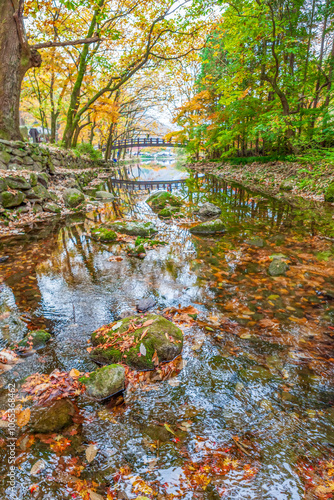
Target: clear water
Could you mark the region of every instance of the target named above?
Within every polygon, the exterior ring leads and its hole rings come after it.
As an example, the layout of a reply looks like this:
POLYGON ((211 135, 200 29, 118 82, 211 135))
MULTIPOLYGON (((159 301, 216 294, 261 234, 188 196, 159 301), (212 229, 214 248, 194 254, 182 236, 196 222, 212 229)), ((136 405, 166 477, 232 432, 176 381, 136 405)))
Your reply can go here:
MULTIPOLYGON (((46 327, 54 338, 46 347, 1 376, 0 409, 6 409, 8 382, 19 382, 34 372, 49 373, 55 369, 89 371, 95 369, 87 351, 87 340, 95 329, 118 318, 121 313, 135 310, 136 301, 144 297, 154 297, 161 313, 165 308, 195 306, 199 311, 198 320, 185 327, 184 366, 176 380, 156 383, 153 390, 138 389, 129 394, 122 405, 92 403, 82 396, 77 401, 81 417, 73 435, 62 433, 70 442, 65 451, 59 452, 38 438, 27 450, 17 449, 16 498, 66 499, 79 498, 89 499, 89 487, 104 498, 134 499, 141 495, 161 499, 294 499, 331 498, 333 447, 334 396, 333 385, 334 252, 332 241, 322 237, 332 233, 333 209, 305 204, 290 206, 209 177, 199 179, 191 174, 179 193, 186 200, 188 213, 186 220, 160 221, 145 202, 147 192, 119 192, 116 201, 93 213, 60 219, 26 229, 23 235, 1 240, 0 254, 10 258, 0 266, 0 324, 2 346, 20 340, 29 329, 46 327), (168 244, 149 251, 144 261, 126 256, 124 245, 109 246, 92 241, 86 233, 89 226, 121 217, 153 221, 159 226, 159 238, 168 244), (227 228, 226 234, 213 237, 193 237, 187 229, 196 219, 193 208, 207 199, 220 205, 227 228), (269 255, 284 253, 290 259, 290 268, 286 276, 274 278, 268 275, 269 255), (90 442, 96 444, 99 453, 89 465, 84 452, 90 442), (30 476, 31 466, 43 457, 47 467, 37 476, 30 476), (74 465, 83 468, 74 485, 64 473, 72 472, 74 465), (245 241, 255 235, 264 239, 265 247, 253 247, 245 241), (122 254, 123 260, 115 263, 107 259, 114 254, 122 254), (33 483, 39 485, 32 494, 29 489, 33 483)), ((0 429, 1 498, 10 498, 7 480, 8 466, 5 429, 0 429)))

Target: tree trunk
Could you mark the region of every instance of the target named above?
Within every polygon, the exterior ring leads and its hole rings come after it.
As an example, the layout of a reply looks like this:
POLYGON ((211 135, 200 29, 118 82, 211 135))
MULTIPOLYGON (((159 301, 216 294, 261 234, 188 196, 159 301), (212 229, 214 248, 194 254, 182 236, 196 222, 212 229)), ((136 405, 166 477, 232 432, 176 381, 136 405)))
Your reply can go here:
POLYGON ((22 7, 17 0, 1 0, 0 5, 0 104, 0 138, 10 140, 22 140, 19 128, 19 109, 21 85, 23 77, 28 69, 32 67, 39 67, 41 64, 41 56, 37 51, 30 48, 25 39, 23 24, 23 13, 19 11, 22 7), (18 11, 14 11, 13 3, 18 11))

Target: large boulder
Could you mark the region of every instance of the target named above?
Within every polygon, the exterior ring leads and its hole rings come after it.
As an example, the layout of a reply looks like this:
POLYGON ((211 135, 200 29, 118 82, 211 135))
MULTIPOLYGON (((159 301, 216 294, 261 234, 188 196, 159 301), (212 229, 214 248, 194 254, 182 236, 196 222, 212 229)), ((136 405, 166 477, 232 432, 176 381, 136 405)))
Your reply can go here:
POLYGON ((156 227, 153 223, 149 222, 133 221, 121 221, 108 224, 108 228, 114 231, 124 234, 135 236, 148 237, 158 232, 156 227))
POLYGON ((97 241, 109 243, 107 242, 115 242, 117 239, 117 234, 112 230, 108 228, 104 227, 99 227, 97 228, 93 228, 90 233, 92 239, 96 240, 97 241))
POLYGON ((34 348, 43 347, 51 337, 50 333, 44 330, 36 330, 29 332, 18 344, 19 347, 30 347, 34 348))
POLYGON ((146 201, 153 210, 160 210, 164 208, 168 205, 176 207, 178 207, 182 205, 182 201, 174 195, 172 193, 165 191, 159 191, 159 192, 152 194, 146 201))
POLYGON ((193 234, 204 235, 209 235, 218 233, 222 233, 226 232, 226 229, 224 224, 222 220, 220 219, 215 219, 215 220, 204 222, 198 225, 192 227, 188 230, 193 234))
POLYGON ((212 203, 208 202, 206 202, 199 208, 198 213, 199 217, 202 218, 207 218, 218 217, 221 213, 221 209, 217 206, 212 203))
POLYGON ((141 370, 147 370, 154 369, 156 362, 167 362, 172 360, 182 352, 183 342, 183 332, 171 322, 161 316, 154 314, 148 314, 144 316, 133 316, 127 317, 115 323, 101 327, 92 334, 92 342, 94 347, 90 354, 91 358, 98 363, 106 364, 122 362, 134 369, 141 370))
POLYGON ((80 378, 79 381, 85 385, 86 389, 86 393, 88 396, 97 400, 103 400, 125 389, 125 370, 123 366, 118 364, 112 364, 107 366, 100 368, 86 376, 80 378))
POLYGON ((19 206, 24 201, 25 197, 24 193, 20 191, 15 192, 15 193, 7 191, 3 191, 0 195, 0 205, 2 205, 4 209, 5 208, 10 208, 19 206))
POLYGON ((50 433, 57 432, 70 425, 73 423, 72 417, 74 416, 75 412, 74 404, 69 399, 62 399, 51 402, 50 404, 42 406, 33 406, 31 409, 31 414, 29 424, 29 431, 36 433, 50 433))
POLYGON ((68 188, 63 192, 63 196, 64 202, 66 207, 70 208, 74 208, 80 205, 85 199, 84 195, 82 192, 75 188, 68 188))

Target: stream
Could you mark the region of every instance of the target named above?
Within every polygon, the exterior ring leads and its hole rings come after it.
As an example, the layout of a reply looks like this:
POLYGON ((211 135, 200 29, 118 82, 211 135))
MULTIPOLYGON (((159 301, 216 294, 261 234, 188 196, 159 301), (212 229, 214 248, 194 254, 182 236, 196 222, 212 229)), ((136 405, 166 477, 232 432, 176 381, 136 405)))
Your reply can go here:
POLYGON ((121 398, 103 403, 90 402, 83 393, 76 399, 80 416, 71 430, 48 439, 32 438, 29 446, 17 446, 15 497, 10 495, 7 481, 8 465, 7 432, 0 425, 0 498, 64 500, 70 499, 99 500, 148 498, 153 499, 213 500, 220 499, 289 500, 334 498, 334 280, 334 207, 302 201, 288 203, 258 194, 211 176, 198 177, 191 172, 181 171, 168 161, 164 165, 144 164, 128 172, 134 180, 184 180, 173 192, 185 200, 186 214, 183 219, 161 220, 145 202, 149 191, 112 188, 117 199, 93 212, 52 219, 23 229, 22 234, 0 239, 0 256, 10 257, 0 265, 0 347, 4 348, 19 341, 30 330, 44 328, 52 334, 52 341, 0 376, 0 410, 7 410, 8 384, 15 383, 18 388, 26 377, 36 372, 50 374, 53 370, 89 372, 96 369, 87 352, 87 341, 94 330, 130 311, 135 314, 138 300, 151 297, 156 301, 158 313, 172 307, 181 312, 191 306, 198 310, 198 316, 180 326, 185 334, 181 368, 175 377, 134 388, 121 398), (159 229, 158 238, 167 244, 151 249, 143 260, 127 255, 125 243, 103 244, 89 238, 89 228, 120 218, 153 221, 159 229), (194 209, 206 201, 219 205, 227 233, 213 236, 194 236, 187 230, 198 219, 194 209), (272 277, 267 273, 272 254, 282 254, 289 260, 287 275, 272 277), (87 463, 85 451, 92 442, 99 451, 93 461, 87 463), (42 458, 46 467, 37 475, 30 475, 31 467, 42 458), (122 255, 122 261, 109 260, 112 255, 122 255), (54 440, 67 444, 62 448, 54 446, 54 440), (261 240, 258 246, 251 243, 254 236, 261 240))

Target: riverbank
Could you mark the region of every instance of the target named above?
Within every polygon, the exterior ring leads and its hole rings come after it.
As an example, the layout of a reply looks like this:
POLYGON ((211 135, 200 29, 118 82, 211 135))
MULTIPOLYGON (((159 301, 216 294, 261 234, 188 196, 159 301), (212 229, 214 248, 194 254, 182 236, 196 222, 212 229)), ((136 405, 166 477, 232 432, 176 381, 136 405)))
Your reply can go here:
POLYGON ((227 181, 234 181, 251 190, 280 199, 291 199, 298 196, 310 200, 323 202, 329 187, 334 184, 334 165, 321 162, 314 164, 304 164, 297 162, 289 162, 275 161, 266 163, 254 162, 250 164, 242 165, 234 165, 227 163, 222 163, 203 161, 189 165, 190 169, 199 173, 213 174, 227 181))

